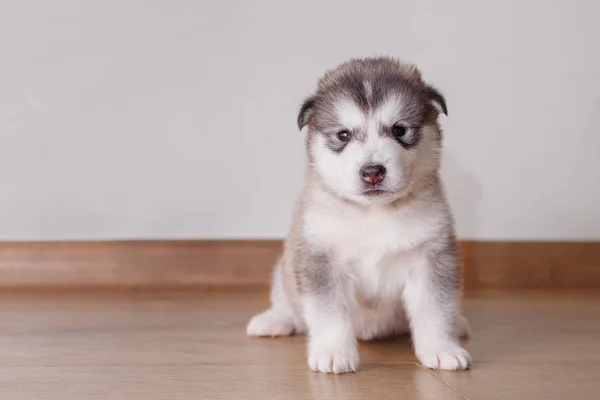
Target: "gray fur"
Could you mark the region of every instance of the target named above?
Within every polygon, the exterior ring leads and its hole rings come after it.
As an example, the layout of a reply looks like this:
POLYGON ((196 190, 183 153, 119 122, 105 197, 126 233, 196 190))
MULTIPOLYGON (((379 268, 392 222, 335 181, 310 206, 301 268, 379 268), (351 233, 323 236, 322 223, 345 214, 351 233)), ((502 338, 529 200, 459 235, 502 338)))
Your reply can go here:
POLYGON ((359 59, 351 60, 328 72, 320 81, 315 94, 310 97, 303 103, 298 116, 298 122, 300 129, 307 125, 319 132, 332 132, 339 128, 334 110, 336 104, 342 98, 349 98, 366 112, 375 109, 391 94, 402 93, 404 98, 403 121, 410 126, 419 126, 436 119, 438 111, 431 103, 436 102, 447 115, 446 102, 442 94, 434 88, 421 80, 420 74, 416 68, 399 62, 390 58, 377 58, 373 59, 359 59), (367 92, 365 82, 372 88, 371 96, 367 92))
MULTIPOLYGON (((438 368, 453 369, 466 368, 471 358, 458 344, 456 335, 468 332, 468 326, 458 309, 461 279, 460 261, 452 218, 439 177, 439 150, 441 146, 441 132, 437 120, 440 110, 447 114, 446 100, 437 90, 423 81, 417 68, 389 58, 352 59, 327 73, 319 82, 317 89, 302 105, 297 120, 299 128, 308 127, 307 150, 309 160, 306 185, 294 216, 291 231, 286 240, 284 254, 276 276, 285 293, 285 301, 259 315, 249 324, 248 333, 252 335, 273 334, 273 330, 288 332, 303 332, 307 327, 310 334, 309 361, 311 368, 326 372, 347 372, 355 369, 358 358, 355 347, 355 336, 349 337, 347 327, 352 325, 353 312, 360 308, 368 322, 369 311, 394 321, 373 320, 373 325, 354 333, 365 339, 406 331, 404 305, 411 323, 417 356, 426 366, 434 368, 436 354, 431 354, 433 342, 443 346, 437 356, 438 368), (375 141, 393 145, 408 161, 419 165, 406 169, 406 180, 388 203, 377 204, 377 212, 396 217, 406 212, 424 217, 424 237, 415 227, 413 239, 400 236, 403 248, 386 255, 399 260, 406 258, 417 264, 424 259, 427 267, 412 271, 406 279, 406 288, 394 287, 395 271, 382 272, 383 281, 379 283, 382 290, 392 291, 396 297, 390 298, 384 293, 374 292, 357 280, 363 271, 359 267, 362 260, 350 256, 340 257, 344 243, 336 243, 334 238, 315 235, 311 227, 319 225, 321 220, 308 224, 307 215, 314 212, 326 219, 328 215, 325 210, 364 219, 370 206, 340 195, 328 186, 316 166, 312 148, 320 143, 333 153, 342 153, 346 145, 336 136, 342 129, 336 109, 342 100, 350 101, 366 115, 370 115, 392 96, 401 99, 402 106, 396 121, 386 126, 369 128, 375 141), (406 135, 390 141, 393 126, 397 123, 407 128, 406 135), (323 342, 333 346, 331 363, 323 362, 323 342), (346 348, 338 348, 328 338, 340 331, 340 343, 345 343, 346 348), (329 334, 319 325, 328 320, 338 321, 329 334), (422 145, 425 133, 431 135, 426 145, 422 145), (307 315, 303 304, 308 304, 311 315, 307 315)), ((352 243, 363 243, 351 219, 341 224, 351 232, 352 243)), ((351 140, 364 141, 368 135, 359 128, 354 128, 351 140)), ((326 154, 326 159, 340 160, 339 155, 326 154)), ((395 228, 410 231, 411 226, 395 226, 395 228)), ((340 239, 348 232, 339 232, 340 239)), ((403 266, 393 266, 399 271, 403 266)), ((374 226, 381 226, 378 219, 374 226)))
POLYGON ((293 268, 299 293, 306 295, 315 295, 328 297, 330 293, 334 290, 334 284, 332 264, 332 257, 324 251, 314 250, 307 246, 299 246, 295 255, 296 263, 294 263, 293 268))

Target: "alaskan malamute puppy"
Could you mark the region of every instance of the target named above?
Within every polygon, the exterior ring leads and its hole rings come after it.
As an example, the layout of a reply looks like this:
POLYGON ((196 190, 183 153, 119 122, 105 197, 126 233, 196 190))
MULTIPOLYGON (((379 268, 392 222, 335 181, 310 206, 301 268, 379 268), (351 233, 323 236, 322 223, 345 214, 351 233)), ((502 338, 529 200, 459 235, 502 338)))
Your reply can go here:
POLYGON ((308 365, 312 370, 329 373, 355 372, 359 363, 357 342, 411 331, 416 357, 425 367, 450 370, 465 369, 470 365, 470 356, 459 342, 459 336, 467 336, 469 327, 459 310, 461 271, 452 217, 439 176, 442 135, 438 122, 439 113, 447 114, 445 99, 437 90, 425 83, 417 67, 389 58, 353 59, 326 73, 319 82, 315 93, 302 104, 298 117, 299 128, 305 132, 308 166, 305 186, 294 217, 291 231, 286 240, 284 253, 274 270, 271 293, 271 307, 251 319, 246 331, 249 336, 284 336, 308 332, 308 365))

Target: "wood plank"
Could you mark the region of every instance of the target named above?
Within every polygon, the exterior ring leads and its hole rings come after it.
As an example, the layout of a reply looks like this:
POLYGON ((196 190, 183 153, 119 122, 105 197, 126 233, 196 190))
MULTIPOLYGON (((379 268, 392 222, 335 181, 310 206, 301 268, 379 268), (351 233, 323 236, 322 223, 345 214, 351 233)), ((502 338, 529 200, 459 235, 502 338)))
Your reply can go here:
POLYGON ((476 367, 464 374, 454 374, 450 372, 432 372, 432 374, 466 398, 474 400, 563 400, 567 399, 580 400, 596 400, 600 398, 600 387, 597 377, 600 373, 600 368, 597 364, 590 362, 573 362, 564 360, 560 362, 544 363, 535 362, 531 363, 481 363, 476 367))
MULTIPOLYGON (((0 243, 0 289, 49 288, 161 288, 170 287, 183 288, 264 287, 268 285, 271 269, 282 248, 281 240, 218 240, 200 241, 140 241, 0 243)), ((600 242, 487 242, 461 241, 464 264, 465 287, 467 291, 486 289, 600 289, 600 242)))
POLYGON ((344 376, 321 376, 306 370, 303 365, 274 366, 266 365, 202 365, 157 367, 153 366, 128 366, 56 367, 0 368, 0 397, 5 400, 82 400, 108 399, 121 400, 187 400, 191 399, 280 400, 333 399, 358 400, 375 398, 379 400, 438 400, 442 399, 459 400, 464 398, 423 370, 413 364, 399 365, 367 370, 359 374, 344 376))
POLYGON ((0 293, 0 349, 0 398, 4 400, 53 399, 231 399, 330 399, 600 399, 600 352, 597 347, 600 330, 600 292, 538 291, 467 294, 463 307, 473 329, 473 337, 464 343, 474 359, 471 370, 455 372, 427 370, 417 365, 409 337, 360 343, 361 364, 358 373, 336 376, 313 373, 306 365, 306 338, 302 336, 272 339, 253 339, 246 337, 244 328, 249 318, 268 305, 266 292, 193 293, 120 291, 76 293, 71 292, 0 293))
POLYGON ((8 400, 43 399, 145 399, 298 399, 317 398, 366 399, 375 395, 377 399, 462 399, 449 388, 414 363, 410 342, 375 344, 374 349, 363 351, 363 364, 359 373, 343 376, 328 376, 311 372, 306 364, 305 337, 297 337, 268 340, 250 339, 245 334, 245 325, 249 318, 268 303, 264 294, 176 294, 138 294, 134 293, 65 295, 54 292, 30 297, 3 295, 0 325, 0 345, 3 350, 0 360, 0 398, 8 400), (390 348, 398 348, 390 354, 390 348))

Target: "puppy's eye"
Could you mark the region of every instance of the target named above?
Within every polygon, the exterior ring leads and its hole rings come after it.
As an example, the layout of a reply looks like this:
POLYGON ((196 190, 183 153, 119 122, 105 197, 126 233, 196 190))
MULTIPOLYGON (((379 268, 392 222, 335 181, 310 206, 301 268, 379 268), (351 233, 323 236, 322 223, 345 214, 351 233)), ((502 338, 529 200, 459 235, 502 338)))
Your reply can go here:
POLYGON ((348 142, 350 140, 351 136, 351 134, 347 131, 339 131, 341 132, 337 133, 337 137, 340 141, 344 142, 348 142))
POLYGON ((394 125, 392 128, 392 132, 393 136, 397 139, 399 139, 405 136, 407 131, 406 127, 399 125, 394 125))

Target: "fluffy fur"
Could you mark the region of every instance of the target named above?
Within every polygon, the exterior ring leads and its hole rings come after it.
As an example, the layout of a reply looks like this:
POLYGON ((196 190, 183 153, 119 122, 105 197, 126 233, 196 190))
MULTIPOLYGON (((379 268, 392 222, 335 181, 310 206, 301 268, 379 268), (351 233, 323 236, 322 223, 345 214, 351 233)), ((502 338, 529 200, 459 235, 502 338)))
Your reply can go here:
POLYGON ((468 368, 471 356, 460 345, 458 337, 468 333, 468 324, 459 312, 460 271, 458 254, 452 219, 439 178, 441 134, 437 120, 439 112, 447 112, 445 101, 441 94, 423 81, 417 68, 389 58, 350 60, 324 75, 316 91, 302 106, 298 118, 299 128, 305 131, 309 164, 305 187, 296 211, 283 256, 274 269, 271 296, 271 308, 251 319, 246 332, 251 336, 282 336, 308 332, 308 365, 315 371, 338 373, 355 371, 360 363, 356 342, 411 331, 416 355, 425 367, 454 370, 468 368), (363 168, 375 165, 385 168, 385 177, 379 182, 365 180, 363 168))

